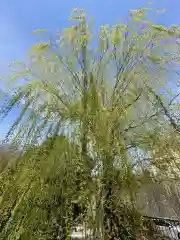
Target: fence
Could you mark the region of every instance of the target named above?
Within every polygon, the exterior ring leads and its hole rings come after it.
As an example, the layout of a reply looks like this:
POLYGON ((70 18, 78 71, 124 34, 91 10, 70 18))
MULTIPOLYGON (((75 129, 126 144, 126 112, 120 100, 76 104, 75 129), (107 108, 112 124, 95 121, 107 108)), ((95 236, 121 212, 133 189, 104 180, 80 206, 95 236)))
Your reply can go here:
POLYGON ((148 232, 148 236, 147 238, 151 240, 157 239, 170 240, 179 240, 180 238, 180 221, 176 220, 160 218, 150 217, 144 217, 144 220, 148 220, 145 222, 147 222, 151 223, 147 226, 149 227, 148 232))
MULTIPOLYGON (((160 218, 150 217, 144 216, 143 219, 144 224, 144 228, 141 233, 143 235, 139 236, 139 235, 135 237, 135 236, 129 239, 136 239, 141 240, 139 239, 156 240, 180 240, 180 221, 176 220, 160 218), (141 238, 141 236, 143 236, 146 238, 141 238)), ((71 239, 75 240, 76 239, 93 239, 95 240, 95 238, 91 237, 93 236, 85 238, 83 230, 85 230, 83 228, 80 230, 78 229, 72 233, 71 238, 71 239)), ((127 229, 128 231, 128 226, 127 229)))

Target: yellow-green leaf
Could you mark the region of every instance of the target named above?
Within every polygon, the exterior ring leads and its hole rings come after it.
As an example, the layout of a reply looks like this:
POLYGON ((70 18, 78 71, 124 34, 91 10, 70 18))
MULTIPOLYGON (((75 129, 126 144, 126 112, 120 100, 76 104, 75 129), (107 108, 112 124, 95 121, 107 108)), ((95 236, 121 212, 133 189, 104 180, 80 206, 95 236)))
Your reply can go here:
POLYGON ((46 30, 44 29, 38 29, 34 31, 33 34, 40 34, 46 32, 46 30))
POLYGON ((165 26, 159 25, 152 25, 152 28, 157 29, 155 30, 167 32, 167 28, 163 27, 165 26))

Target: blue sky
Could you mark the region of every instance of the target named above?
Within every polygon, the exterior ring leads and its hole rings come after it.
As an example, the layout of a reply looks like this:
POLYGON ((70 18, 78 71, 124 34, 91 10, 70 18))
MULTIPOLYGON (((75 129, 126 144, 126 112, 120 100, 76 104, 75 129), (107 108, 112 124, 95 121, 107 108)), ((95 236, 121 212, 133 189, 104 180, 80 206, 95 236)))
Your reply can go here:
MULTIPOLYGON (((19 0, 1 0, 0 11, 0 77, 8 76, 9 74, 8 64, 15 60, 25 60, 29 49, 32 44, 39 40, 39 39, 31 33, 36 29, 44 28, 54 32, 57 30, 68 26, 68 17, 72 8, 78 7, 82 7, 86 10, 87 14, 93 17, 95 27, 98 27, 99 25, 108 23, 111 24, 115 23, 119 19, 125 19, 130 9, 136 9, 146 2, 143 0, 95 0, 68 0, 64 1, 56 0, 31 0, 27 1, 19 0)), ((180 24, 180 16, 179 12, 180 6, 180 0, 155 0, 152 6, 163 9, 168 9, 168 13, 161 15, 157 20, 158 22, 166 24, 180 24)), ((18 109, 15 109, 11 114, 0 126, 0 139, 2 139, 5 133, 18 113, 18 109)), ((2 84, 0 81, 0 88, 2 88, 2 84)))

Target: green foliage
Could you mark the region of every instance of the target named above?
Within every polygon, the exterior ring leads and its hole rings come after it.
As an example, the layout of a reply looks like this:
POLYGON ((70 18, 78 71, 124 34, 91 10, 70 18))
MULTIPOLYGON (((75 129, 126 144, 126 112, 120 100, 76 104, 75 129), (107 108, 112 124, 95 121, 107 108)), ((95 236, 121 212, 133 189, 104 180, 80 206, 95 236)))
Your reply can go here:
MULTIPOLYGON (((147 180, 144 174, 148 172, 152 181, 173 175, 178 166, 179 154, 177 147, 179 143, 179 130, 178 119, 174 118, 173 113, 177 113, 171 106, 172 101, 175 97, 166 93, 165 101, 158 94, 167 88, 167 84, 177 86, 177 78, 172 76, 179 63, 179 46, 174 40, 178 35, 178 27, 175 32, 173 27, 168 29, 163 26, 156 25, 147 20, 146 7, 138 10, 131 11, 130 17, 127 24, 118 24, 112 27, 106 25, 101 27, 98 36, 98 49, 91 42, 93 35, 88 25, 87 17, 83 9, 74 9, 70 20, 75 21, 75 25, 70 28, 64 30, 63 35, 57 34, 57 39, 39 43, 32 47, 28 66, 21 64, 21 71, 15 68, 15 78, 9 82, 9 88, 16 89, 12 99, 3 106, 1 113, 1 119, 5 118, 13 108, 23 100, 25 103, 20 114, 8 132, 6 140, 24 147, 24 154, 17 163, 15 169, 10 169, 1 174, 1 226, 0 239, 55 239, 59 236, 67 240, 69 229, 79 223, 84 223, 93 233, 95 237, 111 239, 131 239, 142 230, 142 220, 135 199, 137 190, 147 180), (25 80, 21 85, 18 81, 19 77, 25 80), (168 135, 173 135, 174 143, 168 135), (173 47, 168 43, 172 42, 173 47)), ((39 29, 36 33, 45 32, 39 29)))
MULTIPOLYGON (((86 179, 89 179, 87 170, 84 165, 81 164, 80 154, 78 154, 78 147, 74 146, 68 142, 65 137, 61 136, 53 139, 49 139, 42 144, 41 147, 27 151, 19 160, 14 173, 10 172, 5 173, 1 180, 4 184, 1 190, 2 193, 1 198, 1 239, 19 239, 14 236, 14 231, 21 235, 21 239, 38 239, 44 236, 45 239, 51 239, 51 234, 59 233, 59 226, 65 216, 69 217, 69 222, 72 217, 74 202, 79 202, 79 198, 90 183, 86 183, 86 179), (80 184, 83 179, 84 185, 80 184)), ((84 197, 82 204, 85 205, 87 200, 84 197)))

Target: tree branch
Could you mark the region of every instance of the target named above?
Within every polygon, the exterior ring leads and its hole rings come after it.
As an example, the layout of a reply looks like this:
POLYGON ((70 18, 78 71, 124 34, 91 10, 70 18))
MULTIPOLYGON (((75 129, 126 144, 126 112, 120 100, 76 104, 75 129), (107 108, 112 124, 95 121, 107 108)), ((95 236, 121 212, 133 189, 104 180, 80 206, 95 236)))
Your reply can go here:
POLYGON ((163 111, 165 115, 169 120, 171 125, 174 129, 175 130, 179 132, 180 132, 180 128, 179 126, 172 117, 170 113, 166 107, 165 106, 159 95, 154 92, 153 89, 149 88, 150 92, 155 96, 155 98, 163 111))

